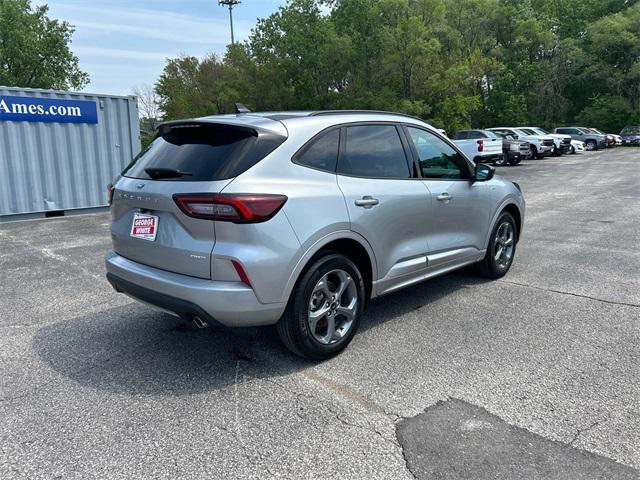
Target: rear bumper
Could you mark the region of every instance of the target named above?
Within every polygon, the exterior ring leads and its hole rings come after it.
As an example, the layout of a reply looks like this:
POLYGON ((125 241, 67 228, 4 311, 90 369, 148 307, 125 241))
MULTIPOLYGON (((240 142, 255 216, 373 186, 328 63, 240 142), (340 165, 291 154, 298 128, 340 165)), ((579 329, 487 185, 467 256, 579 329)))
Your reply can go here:
POLYGON ((503 156, 502 154, 491 154, 489 155, 479 155, 474 158, 474 163, 495 163, 495 162, 500 160, 503 156))
POLYGON ((264 304, 259 302, 252 289, 239 282, 228 282, 214 281, 177 274, 150 267, 127 259, 111 251, 106 258, 107 278, 116 291, 127 294, 135 299, 180 316, 198 316, 209 323, 215 323, 231 327, 241 327, 274 324, 278 322, 287 304, 277 303, 264 304))

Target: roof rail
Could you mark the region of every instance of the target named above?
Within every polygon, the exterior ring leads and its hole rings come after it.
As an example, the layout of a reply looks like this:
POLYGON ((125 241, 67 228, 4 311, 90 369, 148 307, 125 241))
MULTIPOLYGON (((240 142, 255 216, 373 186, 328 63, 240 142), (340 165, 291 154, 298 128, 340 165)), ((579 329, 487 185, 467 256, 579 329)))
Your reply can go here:
POLYGON ((389 115, 393 115, 405 117, 415 119, 421 121, 425 121, 417 116, 407 114, 387 111, 371 110, 324 110, 322 111, 316 111, 312 112, 309 116, 322 116, 326 115, 349 114, 372 114, 389 115))

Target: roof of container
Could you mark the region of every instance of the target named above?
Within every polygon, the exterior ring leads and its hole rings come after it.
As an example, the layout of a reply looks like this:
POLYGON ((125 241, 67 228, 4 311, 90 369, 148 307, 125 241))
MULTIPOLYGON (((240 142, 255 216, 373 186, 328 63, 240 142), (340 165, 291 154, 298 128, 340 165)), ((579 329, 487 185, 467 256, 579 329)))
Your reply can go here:
POLYGON ((82 96, 87 97, 121 98, 127 99, 138 98, 134 95, 117 95, 101 93, 81 92, 66 91, 46 89, 15 87, 4 86, 0 85, 0 90, 5 90, 14 92, 33 93, 38 93, 56 95, 82 96))

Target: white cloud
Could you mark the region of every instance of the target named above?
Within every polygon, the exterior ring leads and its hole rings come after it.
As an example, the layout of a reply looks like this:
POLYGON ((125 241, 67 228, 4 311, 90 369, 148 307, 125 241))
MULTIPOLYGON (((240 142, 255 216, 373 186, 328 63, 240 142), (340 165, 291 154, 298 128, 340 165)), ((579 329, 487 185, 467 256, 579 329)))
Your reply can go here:
MULTIPOLYGON (((50 4, 51 13, 57 17, 64 18, 77 27, 77 32, 85 35, 97 32, 116 34, 125 34, 129 36, 176 42, 183 44, 204 44, 214 46, 225 46, 229 39, 229 28, 227 20, 214 18, 204 14, 200 16, 183 14, 169 11, 127 7, 106 8, 99 6, 81 5, 62 3, 50 4)), ((239 38, 248 35, 252 25, 242 21, 236 21, 234 27, 239 38)), ((212 1, 211 8, 216 6, 212 1)))
POLYGON ((84 46, 83 46, 73 48, 74 53, 81 58, 93 57, 95 59, 109 58, 114 59, 133 60, 151 62, 156 63, 176 56, 175 52, 171 53, 159 52, 153 52, 137 50, 84 46))

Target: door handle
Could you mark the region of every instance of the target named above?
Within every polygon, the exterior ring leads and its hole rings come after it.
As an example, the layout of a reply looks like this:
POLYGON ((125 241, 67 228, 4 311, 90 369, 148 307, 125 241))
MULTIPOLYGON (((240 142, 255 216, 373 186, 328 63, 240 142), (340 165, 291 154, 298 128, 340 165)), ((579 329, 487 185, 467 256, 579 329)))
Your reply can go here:
POLYGON ((449 193, 445 192, 436 197, 438 201, 442 201, 446 202, 450 201, 452 197, 451 196, 449 193))
POLYGON ((363 196, 362 199, 355 200, 355 204, 356 206, 360 206, 366 208, 371 208, 374 206, 379 204, 379 200, 370 196, 363 196))

